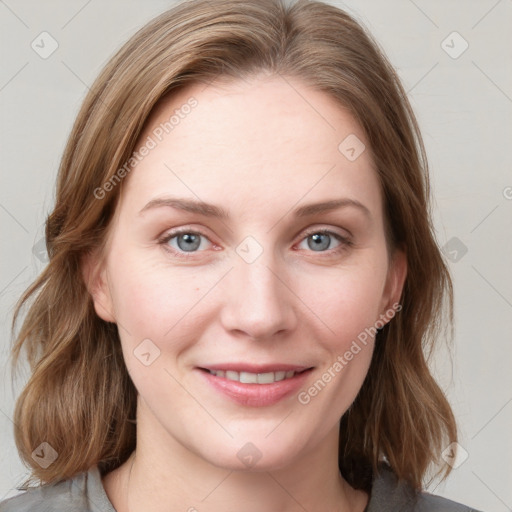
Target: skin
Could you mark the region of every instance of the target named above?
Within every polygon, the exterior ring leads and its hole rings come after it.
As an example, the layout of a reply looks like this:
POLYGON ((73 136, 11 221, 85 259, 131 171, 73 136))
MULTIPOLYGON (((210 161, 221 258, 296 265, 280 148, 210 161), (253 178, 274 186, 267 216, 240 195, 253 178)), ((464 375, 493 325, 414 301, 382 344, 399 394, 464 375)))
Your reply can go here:
POLYGON ((150 117, 139 143, 143 143, 156 127, 193 96, 199 103, 135 168, 126 180, 109 234, 104 257, 91 256, 83 270, 99 317, 117 323, 127 369, 138 391, 137 448, 128 461, 102 479, 106 492, 118 512, 186 510, 208 511, 247 510, 362 511, 368 502, 368 494, 353 489, 338 473, 339 420, 355 398, 369 369, 374 343, 373 338, 307 405, 300 404, 295 393, 270 406, 259 407, 234 403, 205 382, 196 367, 225 362, 284 363, 314 367, 301 390, 307 389, 349 348, 353 340, 399 300, 406 273, 405 257, 401 251, 389 252, 386 244, 381 189, 364 133, 350 114, 330 97, 292 78, 258 75, 247 81, 215 82, 209 86, 194 84, 160 103, 150 117), (150 200, 172 195, 221 205, 231 216, 222 220, 163 206, 142 210, 150 200), (361 202, 368 210, 351 206, 296 219, 291 212, 299 206, 343 197, 361 202), (177 228, 204 235, 196 252, 186 252, 183 237, 162 243, 162 237, 177 228), (354 161, 350 161, 337 149, 341 141, 354 133, 368 148, 354 161), (145 338, 159 348, 161 354, 147 367, 133 353, 145 338), (249 264, 235 250, 248 235, 257 241, 263 252, 249 264), (248 467, 236 455, 249 442, 262 454, 255 466, 248 467), (319 250, 307 243, 320 228, 330 230, 319 250), (334 234, 350 238, 351 244, 338 241, 334 234))

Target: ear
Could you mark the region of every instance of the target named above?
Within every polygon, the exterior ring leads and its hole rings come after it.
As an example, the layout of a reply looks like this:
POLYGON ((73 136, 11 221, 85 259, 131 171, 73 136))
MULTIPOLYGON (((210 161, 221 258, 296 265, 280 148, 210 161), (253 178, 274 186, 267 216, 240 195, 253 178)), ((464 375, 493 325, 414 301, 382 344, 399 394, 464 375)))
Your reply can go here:
POLYGON ((407 274, 407 258, 406 253, 402 249, 396 248, 393 253, 389 266, 388 273, 381 304, 381 313, 384 313, 390 309, 394 309, 393 305, 399 303, 407 274))
POLYGON ((93 300, 95 310, 98 316, 107 322, 117 322, 113 313, 113 303, 106 271, 106 266, 104 262, 99 256, 97 252, 88 253, 82 257, 81 263, 82 275, 87 289, 93 300))

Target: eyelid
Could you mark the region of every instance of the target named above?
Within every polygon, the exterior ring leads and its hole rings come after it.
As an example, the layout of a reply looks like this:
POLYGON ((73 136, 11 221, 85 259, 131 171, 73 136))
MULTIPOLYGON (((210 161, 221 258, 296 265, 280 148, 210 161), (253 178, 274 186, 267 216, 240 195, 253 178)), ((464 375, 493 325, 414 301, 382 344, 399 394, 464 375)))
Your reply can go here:
POLYGON ((325 251, 307 251, 325 258, 337 256, 345 250, 354 246, 354 243, 352 235, 343 235, 332 229, 328 228, 314 228, 303 233, 296 245, 301 243, 310 236, 316 234, 326 234, 334 238, 339 242, 339 246, 325 251))
MULTIPOLYGON (((325 251, 318 251, 318 254, 332 255, 337 253, 347 247, 353 245, 352 234, 346 229, 347 235, 339 234, 334 228, 322 227, 312 227, 302 232, 301 237, 295 245, 301 242, 313 234, 325 234, 333 236, 340 242, 340 246, 336 248, 325 251)), ((189 253, 185 251, 177 251, 167 245, 170 240, 181 234, 197 234, 207 239, 212 245, 213 243, 208 236, 201 229, 184 226, 168 231, 158 238, 158 243, 165 246, 165 250, 171 252, 179 257, 188 258, 195 257, 192 255, 205 251, 193 251, 189 253)), ((317 251, 310 251, 314 253, 317 251)))
POLYGON ((205 238, 211 243, 214 244, 210 239, 207 234, 200 230, 201 229, 186 227, 186 226, 181 228, 177 228, 170 231, 167 231, 162 235, 158 237, 158 242, 162 244, 166 243, 170 240, 177 236, 182 235, 186 233, 191 233, 195 235, 200 235, 205 238))
POLYGON ((343 229, 346 233, 346 235, 338 232, 332 227, 314 227, 310 229, 309 228, 304 231, 303 238, 310 235, 318 233, 334 234, 345 240, 353 239, 352 233, 346 229, 342 228, 337 229, 343 229))

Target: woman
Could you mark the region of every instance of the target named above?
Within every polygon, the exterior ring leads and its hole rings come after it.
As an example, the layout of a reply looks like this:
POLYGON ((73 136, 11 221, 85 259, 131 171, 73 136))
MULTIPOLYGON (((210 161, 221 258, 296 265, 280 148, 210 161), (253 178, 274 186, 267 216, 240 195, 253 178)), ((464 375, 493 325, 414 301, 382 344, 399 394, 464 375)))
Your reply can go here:
POLYGON ((34 371, 15 408, 16 442, 21 456, 43 484, 1 504, 0 511, 36 509, 123 512, 154 511, 287 510, 470 510, 451 501, 421 492, 425 476, 433 469, 446 478, 451 466, 442 463, 441 452, 457 440, 456 424, 448 402, 429 372, 423 348, 430 350, 439 335, 444 311, 451 320, 452 286, 434 237, 428 211, 429 188, 426 158, 416 120, 396 74, 371 37, 345 12, 317 1, 299 1, 289 6, 279 1, 192 0, 167 11, 138 32, 107 65, 92 88, 76 120, 60 167, 55 208, 45 225, 49 265, 21 299, 16 312, 33 297, 13 351, 15 360, 26 350, 34 371))

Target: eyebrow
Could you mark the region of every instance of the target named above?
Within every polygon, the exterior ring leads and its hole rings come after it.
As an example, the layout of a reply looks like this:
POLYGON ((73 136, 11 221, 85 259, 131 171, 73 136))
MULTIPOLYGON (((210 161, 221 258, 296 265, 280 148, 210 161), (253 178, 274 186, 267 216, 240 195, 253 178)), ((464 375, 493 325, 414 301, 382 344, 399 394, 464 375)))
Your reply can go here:
MULTIPOLYGON (((162 197, 150 200, 139 212, 140 215, 149 210, 164 207, 169 207, 208 217, 212 217, 226 220, 230 218, 228 211, 221 207, 210 203, 183 198, 169 197, 162 197)), ((340 198, 301 206, 293 211, 293 216, 300 218, 326 212, 345 207, 353 207, 358 209, 364 213, 368 218, 371 218, 371 212, 365 205, 356 200, 348 198, 340 198)))

